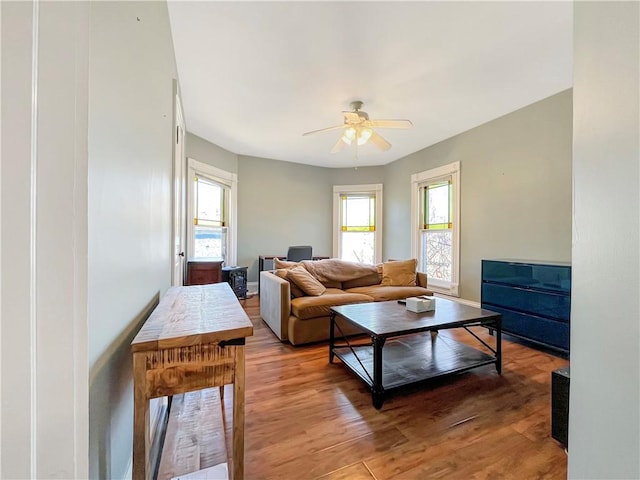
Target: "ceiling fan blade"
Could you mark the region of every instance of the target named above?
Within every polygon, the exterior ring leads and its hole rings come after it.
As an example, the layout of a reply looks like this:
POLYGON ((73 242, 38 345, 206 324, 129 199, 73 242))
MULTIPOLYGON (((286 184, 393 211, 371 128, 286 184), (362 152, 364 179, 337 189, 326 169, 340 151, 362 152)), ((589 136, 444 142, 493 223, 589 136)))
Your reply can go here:
POLYGON ((407 120, 371 120, 370 123, 372 127, 381 128, 409 128, 413 125, 411 121, 407 120))
POLYGON ((342 137, 340 137, 337 142, 334 146, 330 152, 330 153, 334 154, 340 152, 346 145, 346 144, 342 139, 342 137))
POLYGON ((373 132, 369 140, 369 141, 375 145, 380 149, 384 151, 388 150, 391 148, 391 144, 381 136, 375 132, 373 132))
POLYGON ((304 133, 301 135, 305 136, 318 133, 340 129, 344 128, 344 124, 341 125, 325 128, 304 133))

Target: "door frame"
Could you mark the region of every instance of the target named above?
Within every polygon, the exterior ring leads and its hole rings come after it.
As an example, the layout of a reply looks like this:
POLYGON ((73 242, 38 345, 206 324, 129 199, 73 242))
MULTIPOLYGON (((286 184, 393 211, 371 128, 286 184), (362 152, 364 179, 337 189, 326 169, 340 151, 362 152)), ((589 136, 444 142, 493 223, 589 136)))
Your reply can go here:
POLYGON ((186 131, 180 96, 176 79, 174 82, 174 107, 173 138, 172 142, 173 148, 172 218, 171 255, 171 285, 180 287, 184 282, 184 276, 186 233, 185 183, 186 169, 185 142, 186 131))

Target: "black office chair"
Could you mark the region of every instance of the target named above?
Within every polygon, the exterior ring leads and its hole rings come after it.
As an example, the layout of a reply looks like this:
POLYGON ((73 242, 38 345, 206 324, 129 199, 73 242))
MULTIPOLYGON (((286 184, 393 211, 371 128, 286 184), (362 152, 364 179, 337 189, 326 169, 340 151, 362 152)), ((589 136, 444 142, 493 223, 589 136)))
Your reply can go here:
POLYGON ((290 246, 287 252, 287 256, 286 260, 291 261, 298 262, 302 260, 312 260, 312 246, 290 246))

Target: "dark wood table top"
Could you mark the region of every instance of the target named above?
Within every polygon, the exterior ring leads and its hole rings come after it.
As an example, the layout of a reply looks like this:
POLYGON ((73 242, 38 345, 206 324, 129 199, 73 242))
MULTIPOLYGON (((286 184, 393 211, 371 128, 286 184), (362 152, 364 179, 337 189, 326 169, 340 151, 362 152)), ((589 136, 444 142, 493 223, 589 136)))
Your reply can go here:
POLYGON ((169 288, 160 302, 131 343, 132 352, 156 350, 227 341, 253 335, 253 326, 230 286, 226 283, 212 284, 169 288))
POLYGON ((344 317, 370 334, 378 336, 392 336, 413 333, 430 330, 443 329, 459 327, 479 321, 498 318, 501 314, 488 310, 474 307, 442 298, 436 298, 436 309, 432 311, 419 313, 408 311, 405 305, 394 301, 363 303, 332 307, 331 310, 344 317))

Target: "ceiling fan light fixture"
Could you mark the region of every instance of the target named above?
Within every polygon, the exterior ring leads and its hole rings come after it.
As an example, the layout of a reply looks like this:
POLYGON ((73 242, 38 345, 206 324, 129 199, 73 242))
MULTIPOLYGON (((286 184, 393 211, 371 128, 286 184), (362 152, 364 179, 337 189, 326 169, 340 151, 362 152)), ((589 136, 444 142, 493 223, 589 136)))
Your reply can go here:
POLYGON ((409 120, 387 119, 370 120, 369 115, 365 112, 360 110, 363 105, 362 101, 355 101, 351 103, 352 111, 342 111, 344 119, 343 124, 303 133, 303 136, 337 130, 342 130, 341 134, 331 151, 332 154, 341 151, 345 145, 351 145, 355 141, 357 146, 363 145, 370 142, 374 146, 383 151, 388 151, 392 145, 373 129, 382 128, 410 128, 413 123, 409 120))
POLYGON ((364 128, 361 128, 359 133, 357 143, 358 141, 358 145, 364 145, 370 138, 373 132, 371 128, 366 127, 362 127, 364 128))
POLYGON ((349 127, 344 130, 342 137, 342 141, 348 145, 350 145, 356 136, 356 129, 353 127, 349 127))

